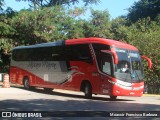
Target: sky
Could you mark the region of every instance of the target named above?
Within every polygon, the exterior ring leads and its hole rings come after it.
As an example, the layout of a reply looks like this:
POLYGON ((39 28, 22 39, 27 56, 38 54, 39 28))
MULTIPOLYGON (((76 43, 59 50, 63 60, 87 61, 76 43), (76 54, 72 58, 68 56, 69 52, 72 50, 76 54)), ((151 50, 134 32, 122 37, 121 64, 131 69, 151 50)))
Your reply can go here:
MULTIPOLYGON (((91 7, 95 10, 108 10, 111 17, 111 19, 113 19, 119 16, 123 15, 127 15, 128 11, 126 10, 133 5, 135 1, 136 2, 140 0, 102 0, 100 1, 102 2, 97 5, 93 5, 89 7, 91 7)), ((16 2, 16 0, 4 0, 5 2, 5 8, 10 7, 14 10, 18 11, 22 9, 26 9, 29 8, 28 2, 16 2)))

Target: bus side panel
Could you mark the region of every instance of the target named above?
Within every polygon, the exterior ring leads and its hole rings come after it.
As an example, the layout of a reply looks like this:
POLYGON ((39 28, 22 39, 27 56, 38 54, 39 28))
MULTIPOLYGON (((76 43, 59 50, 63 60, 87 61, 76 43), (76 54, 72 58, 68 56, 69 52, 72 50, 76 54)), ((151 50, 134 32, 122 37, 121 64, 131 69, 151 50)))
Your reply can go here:
POLYGON ((82 68, 84 68, 83 65, 84 67, 84 63, 86 68, 88 67, 84 62, 76 61, 70 61, 70 69, 69 67, 70 71, 69 70, 70 75, 68 74, 69 77, 67 82, 63 84, 66 86, 64 87, 67 87, 69 89, 79 91, 80 89, 80 87, 82 80, 87 79, 89 78, 86 78, 86 70, 82 68))
POLYGON ((93 75, 93 73, 97 73, 96 70, 95 65, 93 64, 88 63, 80 61, 70 61, 70 65, 71 71, 69 71, 73 74, 71 76, 66 83, 63 84, 65 87, 71 90, 74 90, 79 91, 81 86, 82 81, 84 80, 89 81, 92 87, 93 94, 94 93, 99 93, 99 83, 100 85, 99 81, 100 82, 99 78, 99 74, 96 75, 98 76, 93 75))
POLYGON ((16 67, 11 66, 10 69, 10 81, 13 83, 23 85, 23 83, 24 77, 28 77, 30 81, 30 85, 33 86, 31 85, 35 85, 35 77, 36 79, 35 75, 32 74, 27 71, 26 71, 23 69, 16 67))
MULTIPOLYGON (((72 73, 73 75, 75 71, 74 70, 70 71, 67 70, 67 65, 65 61, 61 61, 45 62, 16 62, 14 61, 13 63, 16 67, 11 66, 10 69, 10 78, 12 83, 21 84, 22 86, 24 77, 28 77, 30 82, 30 86, 48 87, 52 87, 61 88, 69 87, 70 86, 65 86, 65 84, 68 80, 72 78, 72 73)), ((69 85, 72 86, 74 85, 69 85)))
POLYGON ((66 72, 61 71, 61 66, 65 65, 61 63, 63 63, 64 62, 52 61, 42 61, 24 62, 20 62, 12 61, 12 64, 17 67, 11 67, 10 76, 11 74, 11 81, 19 84, 23 84, 23 79, 24 77, 28 77, 30 81, 30 85, 32 86, 43 85, 47 85, 48 83, 49 82, 57 84, 60 84, 64 82, 65 81, 65 77, 67 77, 67 74, 65 74, 66 72))
POLYGON ((13 83, 17 83, 17 68, 13 66, 10 66, 10 82, 13 83))

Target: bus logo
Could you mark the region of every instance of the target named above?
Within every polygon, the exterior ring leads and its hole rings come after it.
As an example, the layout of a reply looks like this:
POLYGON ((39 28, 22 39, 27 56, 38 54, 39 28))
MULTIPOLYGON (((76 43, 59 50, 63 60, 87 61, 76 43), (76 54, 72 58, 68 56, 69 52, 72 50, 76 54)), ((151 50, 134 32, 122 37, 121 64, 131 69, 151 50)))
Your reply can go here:
POLYGON ((2 112, 2 117, 11 117, 11 112, 2 112))

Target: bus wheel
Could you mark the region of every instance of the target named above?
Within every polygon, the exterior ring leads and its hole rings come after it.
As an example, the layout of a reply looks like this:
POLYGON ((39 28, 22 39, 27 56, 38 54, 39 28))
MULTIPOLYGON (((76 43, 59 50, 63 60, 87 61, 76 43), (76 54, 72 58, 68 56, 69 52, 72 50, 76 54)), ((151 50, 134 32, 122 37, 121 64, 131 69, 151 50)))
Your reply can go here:
POLYGON ((110 100, 114 101, 115 99, 116 101, 117 96, 110 96, 110 100))
POLYGON ((29 79, 28 78, 24 78, 24 88, 27 90, 29 90, 30 87, 29 83, 29 79))
POLYGON ((52 92, 53 89, 51 88, 44 88, 44 91, 47 92, 52 92))
POLYGON ((84 90, 85 98, 90 99, 92 98, 92 89, 90 84, 88 83, 86 83, 84 87, 84 90))

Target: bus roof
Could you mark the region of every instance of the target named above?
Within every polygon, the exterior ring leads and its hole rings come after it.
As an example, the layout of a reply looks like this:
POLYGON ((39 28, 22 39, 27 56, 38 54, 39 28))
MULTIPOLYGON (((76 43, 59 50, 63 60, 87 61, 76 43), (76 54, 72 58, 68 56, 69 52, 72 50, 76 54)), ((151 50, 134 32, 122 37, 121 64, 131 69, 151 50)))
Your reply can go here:
POLYGON ((65 45, 65 41, 63 40, 59 40, 61 41, 52 42, 44 43, 32 45, 26 46, 20 46, 13 48, 16 49, 23 49, 32 48, 45 47, 56 46, 60 46, 65 45))
POLYGON ((101 38, 81 38, 77 39, 70 39, 65 41, 66 43, 66 45, 77 44, 93 43, 95 43, 104 44, 117 47, 127 49, 125 48, 132 50, 139 50, 137 48, 131 45, 124 42, 121 42, 116 40, 101 38))
POLYGON ((123 48, 126 49, 126 48, 130 50, 138 50, 137 48, 129 44, 122 42, 114 40, 101 38, 80 38, 76 39, 69 39, 65 41, 63 40, 58 41, 54 42, 44 43, 32 45, 26 46, 20 46, 13 49, 25 49, 30 48, 45 47, 56 46, 69 45, 80 44, 84 44, 95 43, 104 44, 117 47, 119 48, 123 48))

